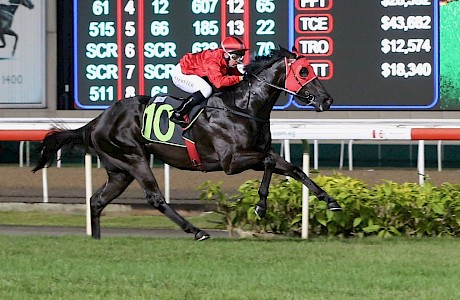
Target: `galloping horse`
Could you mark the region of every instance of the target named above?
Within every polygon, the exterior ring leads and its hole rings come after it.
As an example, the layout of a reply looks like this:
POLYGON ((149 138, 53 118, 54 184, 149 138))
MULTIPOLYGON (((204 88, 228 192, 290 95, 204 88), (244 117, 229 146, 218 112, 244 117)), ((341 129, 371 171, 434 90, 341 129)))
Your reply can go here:
POLYGON ((35 8, 31 0, 10 0, 8 5, 0 4, 0 39, 1 43, 0 48, 5 48, 6 44, 4 35, 10 35, 15 38, 15 42, 13 47, 12 56, 14 56, 18 40, 18 36, 11 28, 15 12, 20 4, 30 9, 35 8))
MULTIPOLYGON (((265 215, 267 207, 266 201, 272 173, 289 176, 302 182, 320 199, 326 201, 329 210, 341 210, 339 204, 317 185, 299 168, 286 161, 273 150, 269 120, 272 108, 283 91, 294 95, 302 101, 314 107, 317 112, 328 110, 332 103, 332 99, 316 76, 308 60, 293 49, 293 53, 282 48, 266 56, 257 57, 247 66, 245 79, 236 86, 226 91, 213 93, 203 111, 187 130, 192 132, 201 161, 202 170, 207 172, 224 170, 227 175, 236 174, 249 169, 264 171, 259 193, 260 201, 255 209, 260 218, 265 215)), ((149 165, 149 155, 153 154, 162 161, 174 167, 185 170, 197 170, 190 159, 186 149, 172 146, 166 143, 154 143, 141 136, 144 110, 151 97, 145 96, 137 96, 118 101, 89 123, 79 129, 54 131, 45 138, 41 145, 41 157, 33 172, 47 166, 63 145, 84 146, 98 155, 107 172, 108 180, 95 192, 90 201, 92 237, 100 240, 100 216, 103 209, 124 191, 135 178, 144 190, 148 203, 166 215, 186 232, 195 234, 195 240, 204 240, 210 238, 209 234, 192 225, 167 204, 160 190, 149 165)))

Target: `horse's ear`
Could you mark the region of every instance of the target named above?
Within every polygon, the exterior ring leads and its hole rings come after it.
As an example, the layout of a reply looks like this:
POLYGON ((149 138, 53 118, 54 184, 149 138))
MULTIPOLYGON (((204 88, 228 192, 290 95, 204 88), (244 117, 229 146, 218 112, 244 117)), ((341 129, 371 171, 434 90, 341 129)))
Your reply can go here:
POLYGON ((295 55, 296 53, 297 58, 299 56, 301 56, 301 54, 294 45, 292 48, 292 51, 295 55))
POLYGON ((289 50, 285 48, 279 44, 278 43, 278 47, 279 47, 281 51, 289 51, 289 50))

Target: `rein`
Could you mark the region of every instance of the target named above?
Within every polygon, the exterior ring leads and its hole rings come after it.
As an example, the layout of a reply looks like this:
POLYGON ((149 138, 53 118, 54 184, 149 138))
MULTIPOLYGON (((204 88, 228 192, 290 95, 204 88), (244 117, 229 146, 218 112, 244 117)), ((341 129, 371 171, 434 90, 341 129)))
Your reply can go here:
POLYGON ((269 86, 279 90, 287 93, 296 97, 306 99, 304 100, 308 101, 307 105, 311 105, 314 101, 314 98, 312 98, 313 95, 307 91, 306 92, 308 93, 307 96, 300 95, 287 89, 280 86, 278 86, 268 82, 254 74, 251 75, 256 78, 259 81, 269 86))
POLYGON ((260 118, 246 113, 237 111, 226 107, 225 107, 206 106, 204 107, 206 108, 216 109, 219 110, 223 110, 230 113, 247 118, 255 120, 256 122, 265 123, 269 122, 269 120, 260 118))
MULTIPOLYGON (((300 95, 297 93, 285 88, 271 83, 266 81, 255 73, 251 73, 253 74, 249 75, 255 77, 256 79, 264 84, 299 98, 301 98, 308 102, 307 105, 312 105, 315 98, 310 92, 306 91, 306 96, 300 95)), ((270 120, 260 118, 253 115, 238 111, 226 107, 204 106, 207 108, 214 109, 223 110, 229 113, 254 120, 261 123, 266 123, 270 120)), ((285 62, 285 63, 290 69, 293 73, 295 79, 300 86, 303 86, 293 71, 292 64, 285 62)), ((271 63, 269 66, 273 65, 276 62, 284 58, 279 58, 271 63)), ((262 72, 265 68, 256 72, 258 73, 262 72)), ((286 81, 288 75, 286 71, 286 81)), ((251 87, 251 83, 249 80, 249 84, 251 87)))

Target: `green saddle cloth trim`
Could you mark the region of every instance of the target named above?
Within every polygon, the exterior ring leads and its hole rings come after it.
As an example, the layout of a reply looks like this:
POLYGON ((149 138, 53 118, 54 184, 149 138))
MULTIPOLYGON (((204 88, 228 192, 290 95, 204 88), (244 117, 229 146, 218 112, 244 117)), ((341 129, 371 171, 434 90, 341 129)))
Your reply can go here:
POLYGON ((193 141, 193 138, 189 129, 190 129, 204 109, 205 103, 199 106, 193 108, 189 114, 190 124, 184 129, 179 125, 174 123, 169 119, 174 108, 179 106, 182 102, 184 100, 167 95, 158 95, 150 100, 144 111, 142 125, 141 133, 144 138, 152 142, 160 143, 182 147, 186 147, 184 138, 193 141))

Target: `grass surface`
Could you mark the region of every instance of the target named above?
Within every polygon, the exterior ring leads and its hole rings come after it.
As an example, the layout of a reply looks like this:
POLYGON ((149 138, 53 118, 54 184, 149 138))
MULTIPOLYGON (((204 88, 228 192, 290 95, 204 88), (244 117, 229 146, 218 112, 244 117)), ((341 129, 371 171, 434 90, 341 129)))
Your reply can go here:
MULTIPOLYGON (((18 225, 41 226, 60 226, 83 227, 87 226, 85 216, 76 214, 56 213, 34 212, 0 212, 0 225, 18 225)), ((101 217, 101 226, 109 228, 142 228, 146 229, 153 228, 180 229, 176 224, 169 220, 166 216, 160 215, 108 215, 101 217)), ((217 223, 220 219, 220 215, 213 213, 203 213, 187 217, 185 218, 199 228, 216 229, 220 229, 217 223)))
POLYGON ((16 236, 0 236, 0 299, 329 299, 457 299, 460 294, 460 256, 458 252, 460 241, 455 239, 399 239, 327 240, 317 239, 312 241, 288 240, 268 241, 217 239, 201 242, 195 242, 188 239, 167 239, 128 237, 111 237, 96 241, 89 238, 72 236, 56 237, 16 236))

